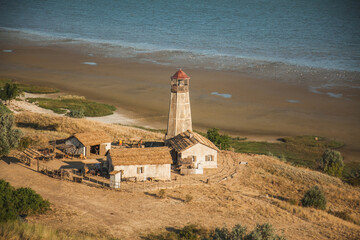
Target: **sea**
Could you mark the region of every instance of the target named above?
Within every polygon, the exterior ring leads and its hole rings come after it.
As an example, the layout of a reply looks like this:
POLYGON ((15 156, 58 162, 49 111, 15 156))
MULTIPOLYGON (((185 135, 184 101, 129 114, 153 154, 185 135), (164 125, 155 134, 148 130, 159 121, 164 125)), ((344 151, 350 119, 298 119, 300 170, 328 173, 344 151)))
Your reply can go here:
POLYGON ((360 0, 207 0, 79 0, 0 0, 0 30, 21 32, 23 37, 43 44, 82 45, 84 51, 90 55, 120 58, 184 68, 195 68, 231 71, 293 83, 307 83, 311 88, 340 86, 360 89, 360 0))

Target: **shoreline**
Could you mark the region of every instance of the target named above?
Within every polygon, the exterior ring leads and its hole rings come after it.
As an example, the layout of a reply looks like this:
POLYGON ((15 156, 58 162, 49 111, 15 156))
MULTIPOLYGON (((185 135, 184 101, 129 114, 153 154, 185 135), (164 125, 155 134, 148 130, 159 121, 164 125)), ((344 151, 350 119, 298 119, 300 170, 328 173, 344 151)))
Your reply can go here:
MULTIPOLYGON (((193 122, 194 128, 203 131, 214 126, 231 135, 261 138, 301 135, 317 135, 340 140, 345 142, 349 151, 354 152, 348 156, 357 162, 360 157, 360 148, 357 143, 360 142, 360 131, 358 123, 360 122, 360 89, 335 86, 330 86, 326 89, 309 89, 309 85, 302 83, 296 84, 266 79, 256 78, 239 72, 204 69, 186 68, 184 71, 191 77, 190 84, 190 94, 193 122)), ((54 87, 68 94, 84 96, 88 99, 114 105, 120 115, 135 121, 137 125, 161 129, 166 128, 170 91, 170 77, 177 69, 173 67, 148 63, 141 63, 123 59, 98 56, 90 56, 82 51, 77 51, 70 47, 55 44, 42 46, 19 40, 9 43, 0 33, 0 50, 12 49, 12 52, 0 52, 0 77, 12 79, 20 82, 37 85, 54 87)))

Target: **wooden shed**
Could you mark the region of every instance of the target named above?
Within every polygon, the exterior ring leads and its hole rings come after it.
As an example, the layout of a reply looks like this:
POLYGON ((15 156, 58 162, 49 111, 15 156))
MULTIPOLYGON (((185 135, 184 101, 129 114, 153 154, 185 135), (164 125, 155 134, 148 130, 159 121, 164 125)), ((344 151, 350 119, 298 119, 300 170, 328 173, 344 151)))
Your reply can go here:
POLYGON ((172 150, 167 147, 155 147, 151 148, 131 148, 113 149, 109 150, 107 154, 108 166, 109 171, 121 171, 121 178, 124 179, 133 178, 140 181, 147 180, 148 178, 152 178, 164 180, 171 180, 171 170, 172 158, 170 152, 172 150))
POLYGON ((184 163, 190 167, 180 169, 182 174, 201 174, 203 173, 202 169, 207 168, 217 168, 217 154, 219 150, 211 141, 197 133, 188 130, 168 140, 167 143, 173 148, 176 153, 175 156, 177 164, 182 165, 180 164, 184 163))
POLYGON ((106 133, 102 131, 95 131, 97 132, 92 132, 78 133, 72 136, 66 140, 65 144, 75 146, 76 150, 75 154, 79 154, 78 155, 82 154, 87 157, 88 157, 92 154, 96 155, 105 156, 106 152, 111 149, 111 144, 112 140, 110 136, 106 133))

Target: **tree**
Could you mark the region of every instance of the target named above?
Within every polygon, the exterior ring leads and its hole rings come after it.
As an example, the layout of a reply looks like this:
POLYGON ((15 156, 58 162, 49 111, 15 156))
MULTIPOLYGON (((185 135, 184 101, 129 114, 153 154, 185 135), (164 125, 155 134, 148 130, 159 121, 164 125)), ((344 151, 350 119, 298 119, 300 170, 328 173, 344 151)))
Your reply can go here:
POLYGON ((341 177, 344 167, 343 158, 340 152, 335 150, 328 149, 323 153, 322 157, 322 161, 323 171, 332 176, 341 177))
POLYGON ((317 186, 313 186, 313 187, 309 189, 301 200, 302 206, 309 207, 313 207, 318 209, 325 210, 326 206, 326 199, 324 194, 322 190, 317 186))
POLYGON ((0 157, 6 155, 8 155, 10 151, 12 148, 16 148, 18 145, 19 141, 23 134, 22 133, 19 129, 13 129, 14 121, 13 115, 10 113, 3 111, 5 112, 0 112, 0 157))
POLYGON ((212 142, 219 148, 223 150, 225 150, 229 149, 230 145, 230 140, 231 140, 229 136, 225 134, 224 135, 220 135, 219 133, 219 129, 215 128, 210 128, 212 129, 208 129, 206 137, 212 142))
POLYGON ((19 88, 17 84, 11 83, 6 83, 3 89, 0 90, 0 97, 6 104, 7 100, 9 102, 17 97, 22 94, 22 90, 19 88))

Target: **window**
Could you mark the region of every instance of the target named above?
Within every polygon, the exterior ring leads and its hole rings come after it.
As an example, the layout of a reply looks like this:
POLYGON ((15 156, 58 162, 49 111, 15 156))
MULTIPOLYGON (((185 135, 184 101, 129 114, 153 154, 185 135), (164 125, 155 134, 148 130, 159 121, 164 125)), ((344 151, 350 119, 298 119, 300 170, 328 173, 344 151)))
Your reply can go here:
POLYGON ((144 173, 144 167, 138 167, 137 170, 137 174, 140 174, 144 173))
POLYGON ((212 155, 209 155, 205 156, 205 161, 214 161, 214 156, 212 155))
POLYGON ((196 161, 196 156, 190 156, 190 157, 193 163, 194 162, 196 161))

